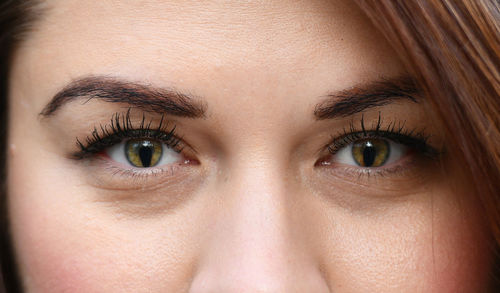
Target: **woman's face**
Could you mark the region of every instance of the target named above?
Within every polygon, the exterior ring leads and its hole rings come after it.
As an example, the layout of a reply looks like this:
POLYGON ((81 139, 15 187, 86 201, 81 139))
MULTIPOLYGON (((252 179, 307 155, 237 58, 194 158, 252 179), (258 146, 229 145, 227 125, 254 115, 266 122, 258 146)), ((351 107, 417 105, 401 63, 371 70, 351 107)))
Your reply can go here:
POLYGON ((482 292, 489 276, 491 244, 481 211, 460 171, 463 166, 454 161, 439 123, 432 122, 425 99, 415 89, 395 53, 351 1, 55 1, 46 1, 42 17, 13 57, 10 85, 8 196, 11 226, 21 275, 27 292, 482 292))

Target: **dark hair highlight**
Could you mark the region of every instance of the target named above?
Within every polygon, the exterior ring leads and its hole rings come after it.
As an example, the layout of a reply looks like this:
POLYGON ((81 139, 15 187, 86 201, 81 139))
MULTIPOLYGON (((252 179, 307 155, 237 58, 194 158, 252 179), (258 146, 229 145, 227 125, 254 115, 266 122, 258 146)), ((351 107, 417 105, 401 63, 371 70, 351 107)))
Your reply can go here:
POLYGON ((2 273, 0 277, 0 292, 22 292, 22 288, 19 276, 18 277, 14 257, 13 248, 10 241, 9 232, 7 204, 7 188, 6 184, 7 172, 7 141, 8 109, 9 73, 11 58, 16 47, 19 43, 31 29, 36 17, 38 16, 39 3, 35 0, 1 0, 0 3, 0 238, 0 258, 2 273))
MULTIPOLYGON (((436 116, 445 126, 450 143, 455 146, 454 155, 463 164, 465 176, 474 184, 476 197, 484 209, 489 222, 492 234, 496 241, 496 254, 500 243, 500 2, 496 0, 418 0, 402 1, 380 0, 355 0, 394 47, 409 71, 413 74, 432 105, 436 116)), ((494 274, 496 282, 500 281, 499 264, 497 260, 494 274)))

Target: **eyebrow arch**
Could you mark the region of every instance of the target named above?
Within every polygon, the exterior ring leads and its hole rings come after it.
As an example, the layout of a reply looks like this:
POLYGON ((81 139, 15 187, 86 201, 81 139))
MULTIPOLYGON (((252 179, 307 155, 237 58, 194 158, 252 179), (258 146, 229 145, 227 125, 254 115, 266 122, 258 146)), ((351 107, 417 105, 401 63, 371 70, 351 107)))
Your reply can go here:
POLYGON ((112 103, 124 103, 148 111, 181 117, 194 118, 199 118, 204 117, 206 110, 206 106, 193 96, 179 92, 174 90, 154 87, 139 83, 131 82, 110 77, 96 76, 91 76, 78 79, 70 83, 55 95, 49 103, 44 108, 40 114, 45 117, 51 116, 64 105, 70 102, 81 99, 86 99, 85 103, 93 99, 98 99, 112 103))
POLYGON ((354 114, 362 112, 370 108, 382 106, 389 104, 397 100, 405 99, 413 102, 418 103, 421 96, 420 91, 417 87, 414 79, 408 76, 404 76, 391 79, 384 79, 366 84, 357 85, 349 89, 343 90, 329 95, 326 100, 318 104, 315 108, 314 115, 317 120, 321 120, 347 117, 354 114))

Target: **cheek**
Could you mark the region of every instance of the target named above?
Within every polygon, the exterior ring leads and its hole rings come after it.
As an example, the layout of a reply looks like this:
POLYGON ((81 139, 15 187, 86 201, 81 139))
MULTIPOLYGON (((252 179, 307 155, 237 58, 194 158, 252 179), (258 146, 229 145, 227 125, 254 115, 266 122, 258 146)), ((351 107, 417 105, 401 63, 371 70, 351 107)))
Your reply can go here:
POLYGON ((154 218, 133 217, 118 213, 111 202, 102 203, 95 201, 96 190, 82 184, 72 171, 60 163, 54 165, 58 158, 47 156, 37 156, 31 153, 21 153, 10 156, 9 165, 9 209, 13 240, 20 269, 27 292, 143 292, 147 289, 153 292, 182 292, 192 275, 195 265, 197 228, 180 220, 190 218, 186 213, 197 214, 193 211, 179 211, 173 215, 165 215, 154 218))
MULTIPOLYGON (((447 173, 450 178, 447 185, 435 188, 431 201, 432 209, 432 216, 429 220, 432 237, 432 257, 427 256, 425 269, 432 272, 431 277, 433 288, 436 292, 486 292, 491 279, 494 256, 494 240, 484 211, 476 196, 468 178, 460 180, 464 175, 451 170, 447 173)), ((428 249, 422 249, 421 254, 427 254, 428 249)), ((459 166, 455 170, 462 170, 459 166)))
POLYGON ((433 217, 432 257, 428 257, 428 247, 426 250, 422 249, 421 255, 427 255, 427 260, 423 269, 433 273, 430 276, 436 292, 485 292, 490 277, 493 257, 492 241, 487 230, 485 222, 482 219, 476 204, 469 202, 461 207, 451 211, 442 210, 444 213, 436 215, 433 217))
MULTIPOLYGON (((141 292, 147 288, 148 292, 184 292, 194 274, 202 241, 197 237, 209 229, 202 224, 208 217, 203 211, 207 202, 196 201, 188 208, 157 218, 136 218, 120 215, 106 204, 88 200, 95 197, 95 190, 82 185, 80 178, 55 157, 38 154, 36 149, 30 148, 9 157, 9 203, 11 226, 21 273, 29 292, 116 292, 124 291, 141 292)), ((297 214, 302 222, 310 218, 308 243, 320 244, 320 259, 323 275, 335 292, 482 292, 490 271, 491 241, 478 205, 466 192, 454 193, 445 188, 435 188, 432 194, 419 194, 384 207, 360 213, 335 210, 304 195, 308 200, 297 214), (305 216, 307 206, 312 207, 305 216)))
POLYGON ((373 213, 353 216, 352 214, 336 217, 339 221, 350 224, 340 224, 332 228, 329 251, 324 255, 325 265, 329 273, 332 287, 350 292, 484 292, 491 271, 492 247, 488 231, 476 203, 467 202, 456 202, 456 194, 441 192, 436 194, 430 199, 428 195, 418 195, 422 200, 407 202, 401 205, 391 204, 390 208, 373 213))

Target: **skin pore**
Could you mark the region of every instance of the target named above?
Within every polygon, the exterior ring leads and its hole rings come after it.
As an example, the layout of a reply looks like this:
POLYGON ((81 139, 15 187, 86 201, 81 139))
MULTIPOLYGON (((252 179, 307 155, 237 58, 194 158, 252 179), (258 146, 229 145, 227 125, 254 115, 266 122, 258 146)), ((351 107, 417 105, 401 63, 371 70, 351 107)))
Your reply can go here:
POLYGON ((108 1, 46 0, 43 17, 13 57, 10 84, 8 183, 9 216, 20 272, 26 292, 484 292, 490 274, 491 242, 481 209, 447 149, 445 134, 433 120, 425 100, 408 82, 408 75, 387 42, 350 1, 108 1), (374 136, 391 146, 386 166, 365 167, 354 164, 348 147, 374 136), (160 164, 149 168, 133 167, 125 157, 126 143, 147 141, 164 144, 160 164), (198 115, 186 115, 191 108, 198 115))

